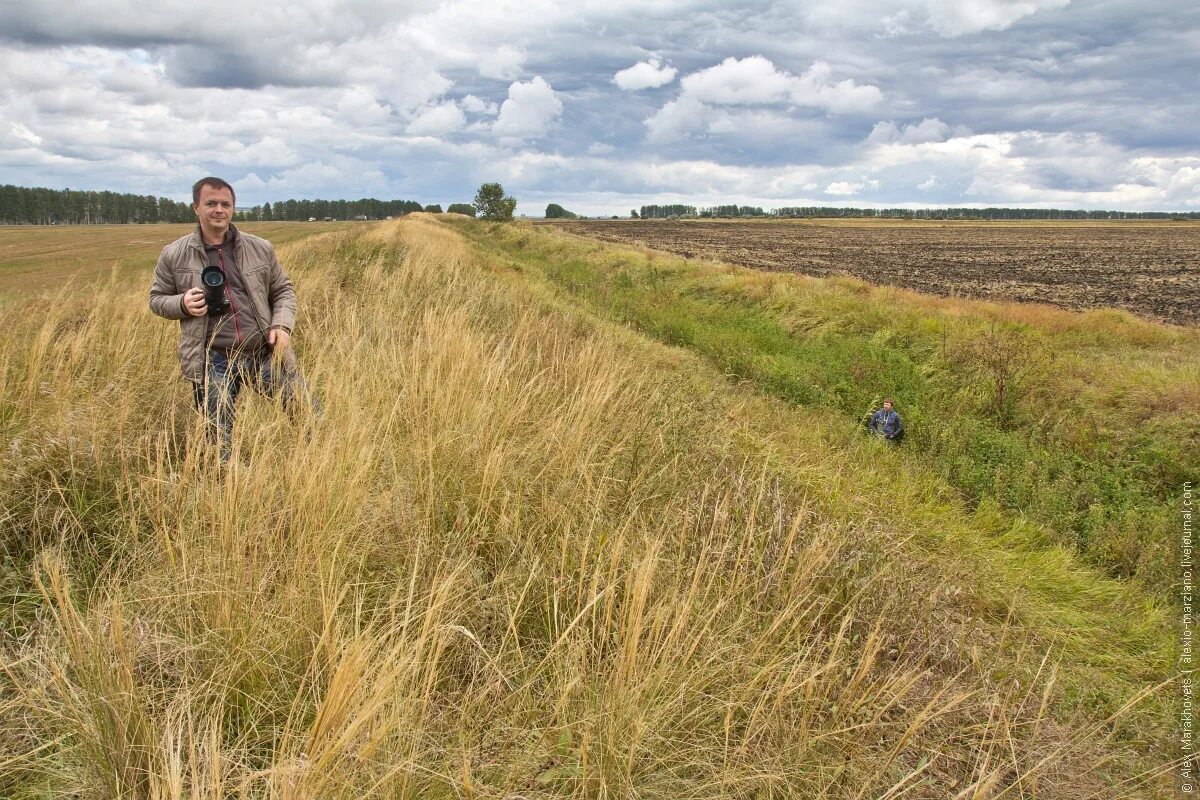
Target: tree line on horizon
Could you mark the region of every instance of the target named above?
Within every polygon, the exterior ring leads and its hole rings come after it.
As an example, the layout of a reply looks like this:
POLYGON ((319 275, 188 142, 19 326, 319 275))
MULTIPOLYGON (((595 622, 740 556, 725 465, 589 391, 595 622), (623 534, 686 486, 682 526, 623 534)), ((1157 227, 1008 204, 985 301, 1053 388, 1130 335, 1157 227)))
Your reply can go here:
MULTIPOLYGON (((40 187, 24 187, 5 184, 0 186, 0 224, 130 224, 195 222, 195 216, 190 204, 163 197, 106 191, 58 190, 40 187)), ((411 200, 383 200, 364 198, 357 200, 288 200, 254 206, 235 212, 234 221, 284 221, 378 219, 419 211, 442 212, 440 204, 423 205, 411 200)), ((475 215, 474 207, 466 203, 453 203, 449 208, 451 212, 475 215)))
POLYGON ((631 211, 630 217, 647 219, 769 217, 782 218, 865 218, 928 219, 1077 220, 1200 219, 1200 211, 1174 212, 1022 208, 995 207, 981 208, 932 208, 928 209, 835 207, 821 206, 797 206, 781 207, 767 211, 760 207, 729 205, 706 207, 682 204, 665 205, 644 205, 638 210, 631 211))
POLYGON ((39 187, 22 187, 6 184, 0 186, 0 224, 106 224, 172 222, 188 222, 196 219, 189 204, 149 195, 139 195, 107 191, 57 190, 39 187))
MULTIPOLYGON (((1175 212, 1017 208, 998 207, 980 208, 884 209, 818 206, 790 206, 767 210, 754 206, 722 205, 706 207, 684 204, 644 205, 630 212, 631 217, 649 219, 684 218, 811 218, 815 217, 974 220, 1091 220, 1200 219, 1200 211, 1175 212)), ((61 190, 0 184, 0 224, 101 224, 188 223, 196 219, 190 204, 163 197, 106 191, 61 190)), ((423 205, 413 200, 383 200, 364 198, 357 200, 288 200, 254 206, 235 212, 235 221, 283 221, 381 219, 417 211, 442 212, 440 204, 423 205)), ((573 218, 577 216, 555 203, 547 207, 547 218, 573 218)), ((468 203, 451 203, 448 211, 475 216, 476 207, 468 203)))
POLYGON ((311 219, 326 220, 380 219, 421 211, 441 212, 440 205, 425 206, 418 202, 409 200, 380 200, 373 198, 363 198, 358 200, 288 200, 254 206, 237 212, 234 221, 307 221, 311 219))

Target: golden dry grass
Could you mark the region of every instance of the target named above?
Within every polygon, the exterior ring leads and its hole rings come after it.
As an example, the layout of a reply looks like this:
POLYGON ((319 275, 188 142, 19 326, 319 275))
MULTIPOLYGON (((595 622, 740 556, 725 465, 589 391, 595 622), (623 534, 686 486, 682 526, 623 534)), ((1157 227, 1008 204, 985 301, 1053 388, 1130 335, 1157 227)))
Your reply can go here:
MULTIPOLYGON (((163 246, 194 229, 194 224, 149 224, 144 225, 44 226, 0 226, 0 298, 14 299, 34 292, 58 289, 65 281, 88 282, 116 271, 122 280, 133 280, 149 264, 153 264, 163 246)), ((238 227, 280 245, 351 223, 242 223, 238 227)))
POLYGON ((297 342, 307 375, 324 399, 324 418, 287 419, 275 405, 254 398, 240 409, 233 464, 223 471, 197 439, 197 426, 173 364, 174 327, 145 311, 145 287, 121 280, 24 304, 0 350, 3 542, 14 570, 0 687, 0 793, 16 797, 55 795, 168 798, 551 797, 1119 797, 1165 793, 1166 758, 1131 740, 1104 714, 1063 704, 1053 649, 1025 643, 1017 620, 972 620, 985 638, 964 641, 962 626, 983 608, 1012 599, 981 597, 935 558, 921 558, 909 528, 954 512, 927 498, 905 498, 887 514, 828 450, 781 451, 764 437, 783 410, 725 385, 694 359, 560 306, 524 282, 488 269, 454 231, 421 214, 394 224, 333 234, 280 249, 302 296, 297 342))

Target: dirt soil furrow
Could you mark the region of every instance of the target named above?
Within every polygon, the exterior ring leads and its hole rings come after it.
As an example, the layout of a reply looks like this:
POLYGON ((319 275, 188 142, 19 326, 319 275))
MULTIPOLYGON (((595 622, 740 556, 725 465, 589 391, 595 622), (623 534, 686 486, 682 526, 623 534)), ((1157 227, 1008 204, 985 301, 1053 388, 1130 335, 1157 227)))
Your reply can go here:
POLYGON ((1149 319, 1183 325, 1200 325, 1200 224, 1184 222, 896 222, 873 220, 760 221, 734 220, 612 220, 549 222, 569 231, 608 241, 638 244, 693 258, 709 259, 767 270, 788 271, 816 276, 851 275, 875 283, 942 295, 1045 303, 1076 310, 1110 307, 1122 308, 1149 319))

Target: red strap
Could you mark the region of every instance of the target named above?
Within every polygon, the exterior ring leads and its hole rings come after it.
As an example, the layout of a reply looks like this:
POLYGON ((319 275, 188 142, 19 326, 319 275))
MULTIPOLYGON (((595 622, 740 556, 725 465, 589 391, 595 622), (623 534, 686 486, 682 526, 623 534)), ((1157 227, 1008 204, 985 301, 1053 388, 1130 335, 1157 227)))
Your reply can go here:
POLYGON ((223 256, 223 245, 217 251, 222 271, 226 276, 224 292, 231 308, 235 330, 235 341, 237 345, 241 344, 243 340, 238 321, 237 309, 233 299, 223 256))

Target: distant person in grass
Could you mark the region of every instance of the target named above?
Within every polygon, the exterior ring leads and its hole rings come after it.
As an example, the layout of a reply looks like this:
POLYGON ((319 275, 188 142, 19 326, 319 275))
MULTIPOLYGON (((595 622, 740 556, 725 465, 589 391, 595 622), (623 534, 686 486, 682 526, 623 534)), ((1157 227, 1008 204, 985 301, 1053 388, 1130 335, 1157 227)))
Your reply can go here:
POLYGON ((231 221, 236 207, 233 186, 218 177, 205 177, 193 186, 193 208, 198 220, 198 228, 165 247, 158 260, 149 296, 150 309, 159 316, 180 321, 179 358, 183 376, 193 384, 196 408, 205 415, 210 439, 219 442, 222 462, 230 459, 235 405, 240 390, 247 384, 291 407, 302 386, 290 342, 297 308, 294 290, 269 241, 237 230, 231 221), (210 290, 223 298, 223 309, 215 305, 211 315, 201 277, 207 267, 210 281, 224 284, 210 290))
POLYGON ((883 402, 882 408, 874 412, 869 424, 870 429, 872 433, 894 443, 901 441, 904 435, 904 427, 899 414, 893 409, 893 402, 892 398, 886 398, 883 402))

